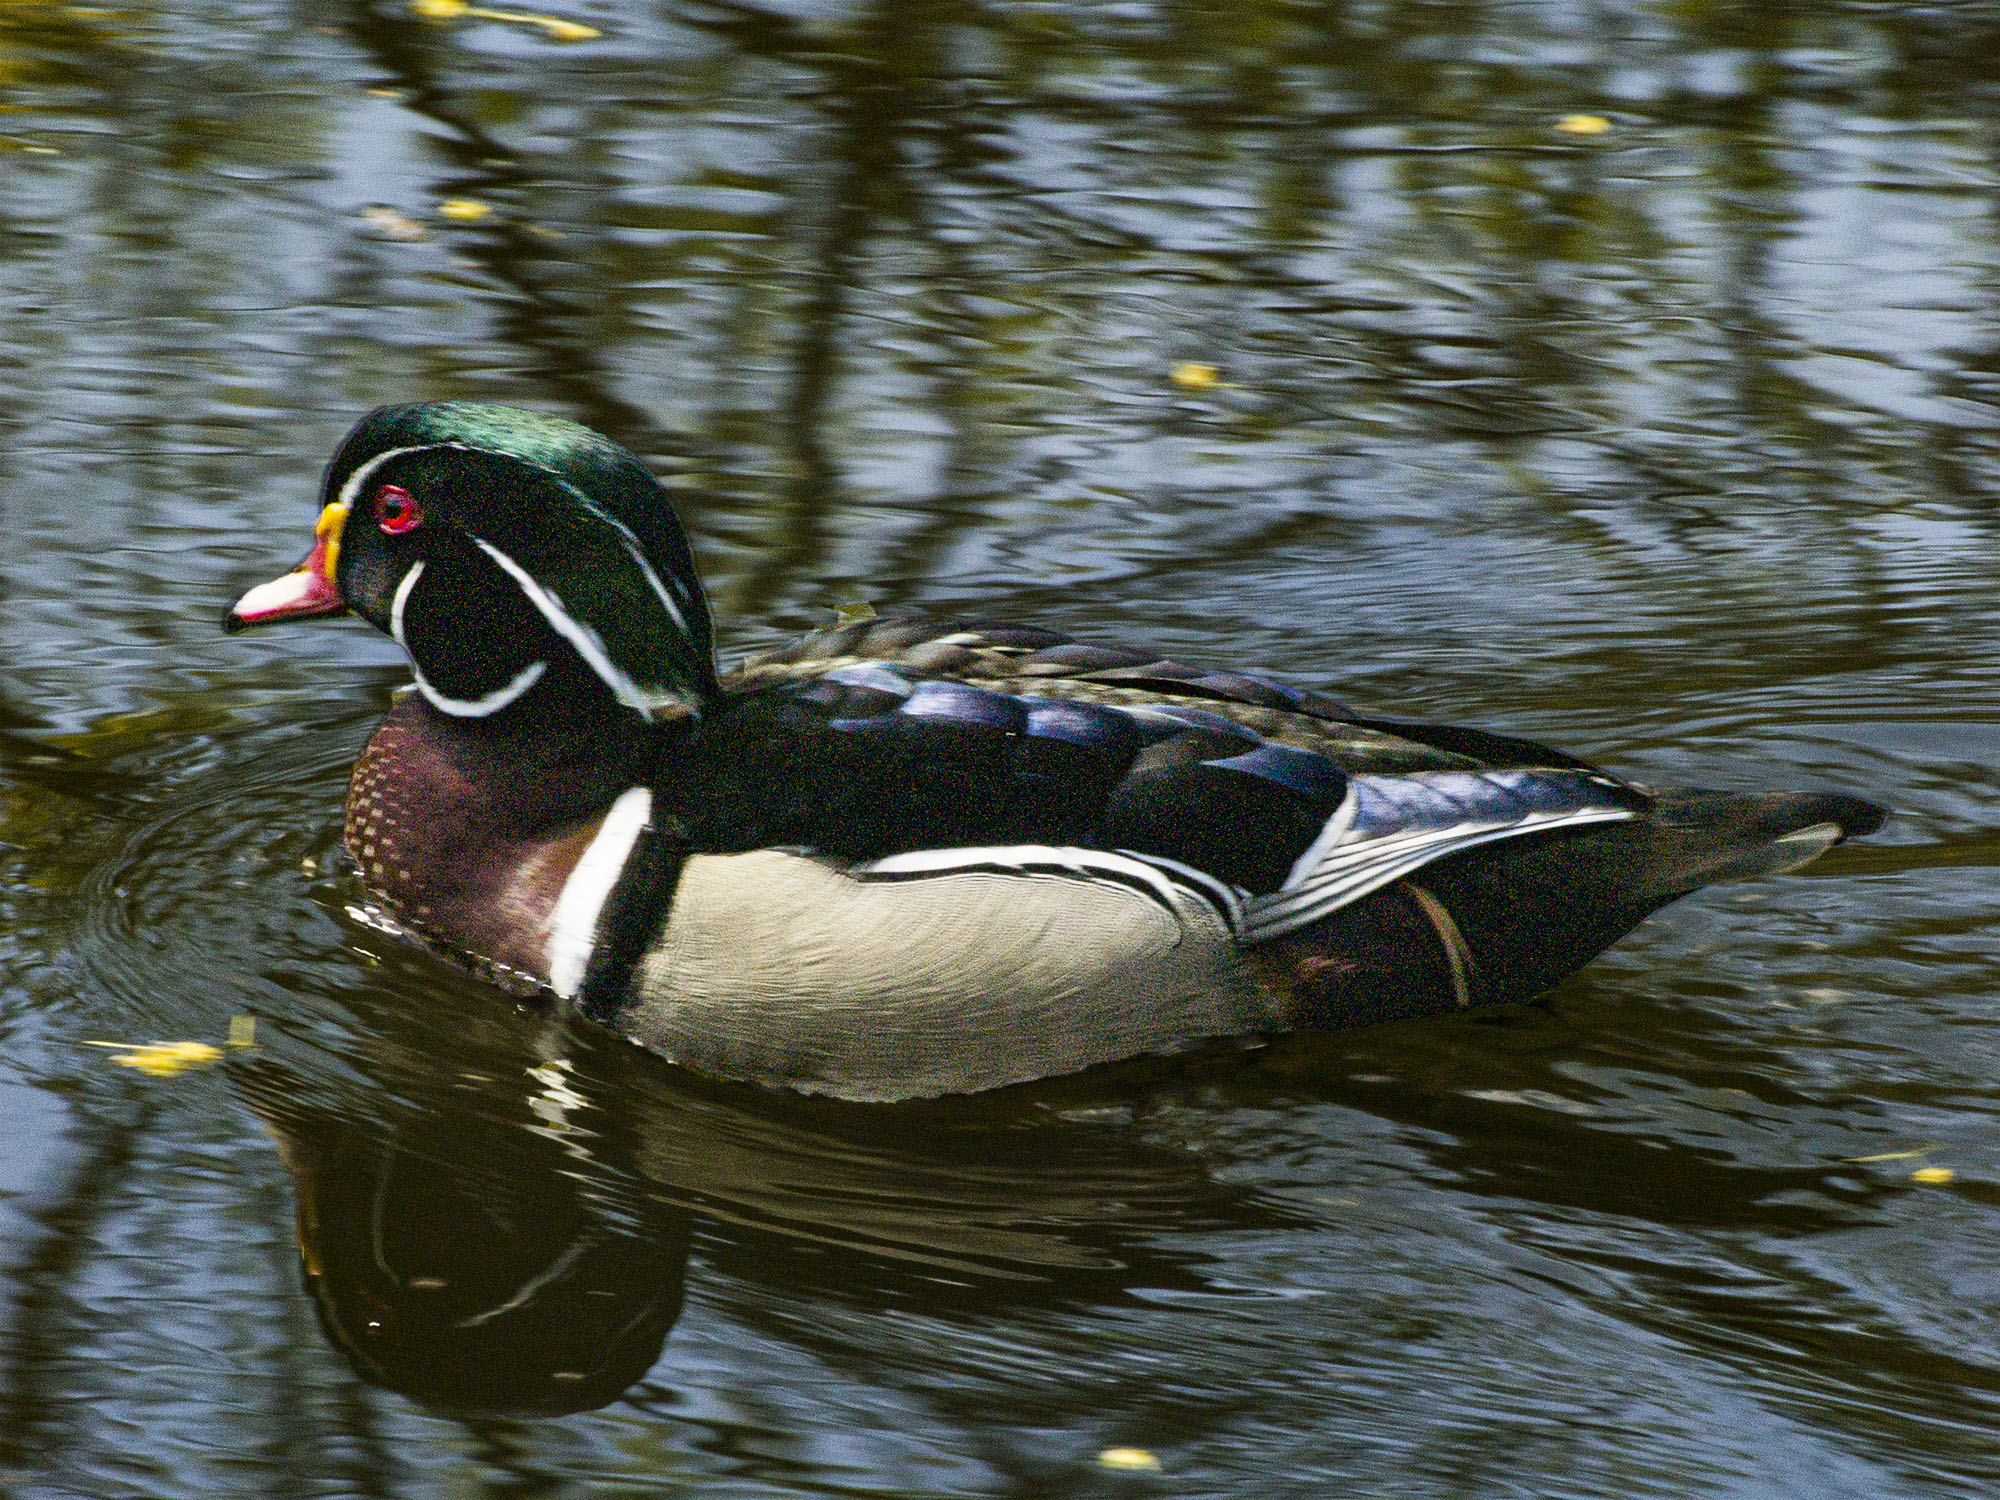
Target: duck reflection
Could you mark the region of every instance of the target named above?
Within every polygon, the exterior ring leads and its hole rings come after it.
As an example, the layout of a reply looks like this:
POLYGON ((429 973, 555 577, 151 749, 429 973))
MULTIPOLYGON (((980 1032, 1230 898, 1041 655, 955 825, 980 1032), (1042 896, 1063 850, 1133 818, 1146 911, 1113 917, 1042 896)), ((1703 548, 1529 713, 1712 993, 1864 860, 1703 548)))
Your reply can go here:
POLYGON ((1199 1153, 1140 1138, 1113 1091, 1083 1086, 893 1108, 830 1104, 690 1078, 638 1053, 470 991, 437 1008, 379 992, 363 1026, 365 1056, 261 1055, 234 1065, 235 1085, 278 1143, 294 1182, 304 1280, 327 1337, 363 1379, 454 1414, 556 1415, 606 1405, 648 1373, 679 1315, 692 1235, 700 1233, 706 1271, 786 1298, 893 1299, 899 1307, 990 1307, 997 1293, 1014 1302, 1101 1300, 1135 1289, 1202 1286, 1198 1257, 1170 1248, 1187 1227, 1277 1221, 1239 1190, 1217 1183, 1199 1153))

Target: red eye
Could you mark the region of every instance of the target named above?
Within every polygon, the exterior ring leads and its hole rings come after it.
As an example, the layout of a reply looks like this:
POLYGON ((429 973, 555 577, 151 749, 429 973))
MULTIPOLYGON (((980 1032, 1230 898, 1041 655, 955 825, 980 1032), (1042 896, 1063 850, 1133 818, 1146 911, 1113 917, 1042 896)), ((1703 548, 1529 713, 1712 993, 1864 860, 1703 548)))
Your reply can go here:
POLYGON ((413 496, 404 488, 394 485, 384 485, 375 494, 375 505, 381 530, 389 535, 399 535, 412 530, 422 523, 422 509, 413 496))

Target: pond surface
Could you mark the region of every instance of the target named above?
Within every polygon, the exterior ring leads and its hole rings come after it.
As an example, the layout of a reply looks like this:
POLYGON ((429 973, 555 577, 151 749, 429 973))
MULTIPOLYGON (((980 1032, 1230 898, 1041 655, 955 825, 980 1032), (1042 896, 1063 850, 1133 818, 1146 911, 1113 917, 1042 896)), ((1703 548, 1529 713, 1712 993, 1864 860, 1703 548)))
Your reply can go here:
POLYGON ((66 6, 0 5, 0 1488, 31 1497, 326 1496, 1975 1496, 2000 1474, 2000 791, 2000 11, 1986 4, 1054 2, 566 3, 551 26, 437 3, 66 6), (871 1110, 705 1083, 488 991, 368 926, 336 849, 344 773, 405 674, 391 644, 354 623, 223 639, 219 610, 302 552, 321 463, 361 410, 431 396, 537 404, 606 429, 672 477, 733 658, 859 604, 1005 615, 1305 679, 1370 708, 1536 735, 1653 782, 1851 790, 1895 805, 1890 829, 1794 878, 1715 890, 1674 907, 1538 1004, 1506 1011, 1138 1063, 986 1097, 871 1110), (151 1077, 87 1042, 224 1041, 239 1016, 256 1036, 209 1067, 151 1077))

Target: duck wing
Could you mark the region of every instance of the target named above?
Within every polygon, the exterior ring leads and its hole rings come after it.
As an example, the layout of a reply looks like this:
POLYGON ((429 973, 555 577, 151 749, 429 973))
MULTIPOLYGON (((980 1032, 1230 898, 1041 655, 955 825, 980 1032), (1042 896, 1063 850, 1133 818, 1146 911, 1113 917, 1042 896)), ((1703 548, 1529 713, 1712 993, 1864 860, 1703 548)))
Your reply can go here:
POLYGON ((1665 892, 1803 861, 1804 845, 1772 846, 1807 829, 1831 828, 1812 848, 1880 826, 1882 810, 1853 798, 1651 791, 1544 744, 1469 728, 1366 716, 1328 695, 1262 674, 1189 667, 1148 649, 1088 644, 1035 626, 878 618, 821 631, 749 661, 727 681, 736 701, 731 745, 715 759, 742 780, 706 804, 755 810, 721 840, 728 848, 778 844, 819 849, 902 875, 974 864, 1046 869, 1096 853, 1144 862, 1216 903, 1241 941, 1259 943, 1295 932, 1428 865, 1485 845, 1600 825, 1655 820, 1677 831, 1623 878, 1665 892))
POLYGON ((1291 931, 1436 859, 1498 839, 1636 816, 1646 794, 1550 748, 1474 731, 1368 721, 1328 696, 1258 675, 1199 671, 1147 652, 1088 646, 1030 627, 874 621, 828 631, 755 661, 732 679, 730 707, 703 729, 703 749, 681 799, 708 850, 799 847, 858 862, 871 877, 906 877, 977 866, 1132 880, 1132 861, 1201 892, 1246 942, 1291 931))

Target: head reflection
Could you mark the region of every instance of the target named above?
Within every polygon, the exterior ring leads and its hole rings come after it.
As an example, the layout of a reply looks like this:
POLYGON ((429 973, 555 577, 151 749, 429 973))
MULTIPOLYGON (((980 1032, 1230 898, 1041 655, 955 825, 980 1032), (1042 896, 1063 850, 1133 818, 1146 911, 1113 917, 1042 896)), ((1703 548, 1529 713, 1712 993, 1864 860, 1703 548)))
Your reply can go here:
POLYGON ((253 1107, 274 1135, 295 1181, 303 1279, 327 1338, 363 1379, 434 1407, 461 1414, 554 1415, 597 1408, 617 1398, 653 1366, 680 1311, 689 1235, 687 1215, 631 1190, 568 1127, 481 1108, 450 1110, 386 1107, 365 1122, 309 1107, 280 1069, 261 1068, 248 1089, 253 1107))

